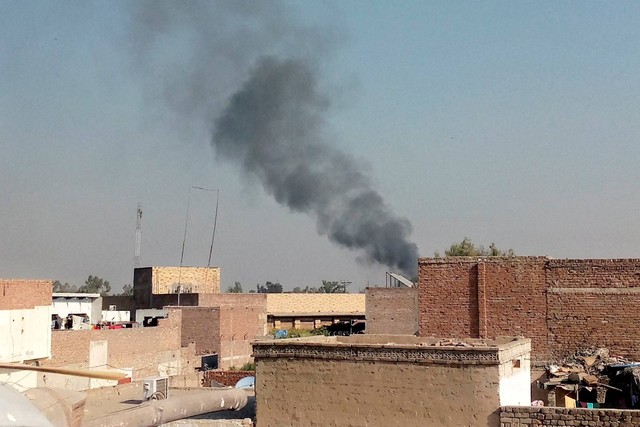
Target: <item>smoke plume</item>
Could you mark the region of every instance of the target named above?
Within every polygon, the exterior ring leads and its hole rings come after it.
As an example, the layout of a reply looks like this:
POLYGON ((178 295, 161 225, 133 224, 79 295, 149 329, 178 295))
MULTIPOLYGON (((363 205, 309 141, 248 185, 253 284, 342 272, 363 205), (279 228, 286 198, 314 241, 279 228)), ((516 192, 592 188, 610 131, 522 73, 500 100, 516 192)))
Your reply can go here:
MULTIPOLYGON (((161 33, 165 37, 168 28, 187 28, 197 33, 193 59, 180 74, 180 84, 186 88, 180 92, 173 84, 172 93, 179 93, 180 102, 171 103, 183 113, 191 115, 199 110, 213 120, 212 144, 218 157, 238 164, 244 173, 258 180, 264 188, 280 205, 315 217, 318 232, 343 247, 360 251, 367 261, 382 264, 413 278, 417 271, 417 246, 408 240, 412 227, 408 220, 396 216, 354 159, 329 141, 326 135, 326 116, 330 106, 329 96, 322 91, 318 74, 323 53, 327 51, 328 39, 325 32, 297 27, 290 23, 281 9, 264 7, 265 2, 257 2, 265 12, 261 17, 258 8, 232 6, 231 10, 236 22, 239 14, 250 12, 252 22, 257 23, 243 36, 235 27, 231 33, 217 29, 215 34, 204 22, 207 15, 202 3, 182 2, 171 3, 180 11, 156 10, 167 7, 167 3, 155 2, 145 5, 155 10, 143 24, 149 26, 141 39, 148 44, 150 35, 161 33), (235 86, 226 98, 227 102, 215 108, 215 101, 207 101, 207 96, 219 99, 221 89, 214 92, 216 82, 223 79, 226 88, 235 86), (236 71, 228 77, 229 64, 233 64, 236 71), (234 81, 240 73, 246 77, 244 81, 234 81), (228 40, 235 48, 231 49, 220 40, 228 40), (255 29, 261 27, 269 29, 261 32, 255 29)), ((224 17, 225 3, 215 9, 217 22, 228 22, 224 17)))

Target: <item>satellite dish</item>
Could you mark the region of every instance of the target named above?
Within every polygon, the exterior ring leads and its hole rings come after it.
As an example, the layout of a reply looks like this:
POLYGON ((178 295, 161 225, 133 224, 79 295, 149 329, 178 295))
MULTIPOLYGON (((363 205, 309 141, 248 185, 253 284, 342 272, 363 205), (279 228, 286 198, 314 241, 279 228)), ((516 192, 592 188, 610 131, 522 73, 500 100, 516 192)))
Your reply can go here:
POLYGON ((254 376, 250 376, 241 379, 236 383, 235 388, 246 389, 254 389, 255 387, 255 378, 254 376))

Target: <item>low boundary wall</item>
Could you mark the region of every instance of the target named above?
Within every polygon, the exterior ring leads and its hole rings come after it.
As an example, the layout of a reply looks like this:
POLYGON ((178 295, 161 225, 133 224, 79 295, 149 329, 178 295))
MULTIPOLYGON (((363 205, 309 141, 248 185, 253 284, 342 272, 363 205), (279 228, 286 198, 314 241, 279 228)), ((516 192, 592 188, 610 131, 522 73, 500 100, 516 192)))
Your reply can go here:
POLYGON ((500 415, 500 427, 558 426, 628 427, 640 425, 640 411, 636 410, 603 409, 564 408, 556 407, 502 407, 500 415))

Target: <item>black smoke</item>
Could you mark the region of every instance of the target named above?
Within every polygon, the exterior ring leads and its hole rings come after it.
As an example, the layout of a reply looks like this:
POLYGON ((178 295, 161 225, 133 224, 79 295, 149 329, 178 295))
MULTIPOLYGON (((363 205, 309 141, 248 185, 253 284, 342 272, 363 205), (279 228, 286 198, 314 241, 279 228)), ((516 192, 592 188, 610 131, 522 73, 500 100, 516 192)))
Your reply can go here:
POLYGON ((412 278, 417 272, 417 246, 409 240, 411 225, 408 220, 395 215, 355 160, 327 137, 326 117, 331 104, 329 95, 321 89, 319 72, 323 59, 337 38, 327 28, 307 28, 300 26, 283 3, 263 1, 258 2, 234 1, 205 2, 184 0, 179 2, 158 2, 137 3, 135 14, 135 52, 147 68, 146 73, 153 75, 164 68, 165 96, 172 108, 191 120, 195 117, 213 122, 212 144, 218 157, 238 164, 244 173, 258 180, 276 201, 294 211, 311 215, 316 219, 318 232, 343 247, 361 251, 368 261, 383 264, 412 278), (168 60, 155 54, 171 41, 172 36, 189 39, 189 50, 168 60))
POLYGON ((324 117, 330 102, 319 92, 317 78, 313 69, 302 61, 293 59, 279 59, 271 57, 260 59, 242 88, 232 96, 222 115, 215 120, 213 144, 218 155, 240 164, 245 172, 258 178, 265 190, 279 202, 295 211, 313 215, 317 220, 319 233, 327 235, 333 241, 347 248, 363 250, 369 260, 400 270, 411 277, 416 273, 417 257, 417 246, 407 240, 412 227, 407 220, 395 216, 380 194, 373 189, 369 178, 363 174, 357 164, 350 156, 325 142, 323 135, 324 117))

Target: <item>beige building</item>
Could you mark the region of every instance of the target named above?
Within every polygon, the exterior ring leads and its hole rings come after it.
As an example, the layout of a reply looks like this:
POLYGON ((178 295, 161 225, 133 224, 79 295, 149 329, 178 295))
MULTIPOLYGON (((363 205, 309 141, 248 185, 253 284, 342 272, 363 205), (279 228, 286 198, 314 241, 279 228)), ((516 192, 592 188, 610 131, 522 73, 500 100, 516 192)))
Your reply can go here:
POLYGON ((365 294, 338 293, 330 294, 320 293, 316 294, 308 293, 275 293, 266 295, 266 301, 269 327, 277 329, 288 329, 292 328, 301 329, 311 329, 341 321, 365 320, 365 294))
POLYGON ((500 423, 500 405, 530 405, 530 340, 521 338, 447 340, 406 335, 353 335, 349 337, 319 337, 255 342, 253 346, 256 365, 256 389, 257 417, 261 427, 276 426, 319 426, 336 425, 348 427, 363 426, 483 426, 498 427, 500 423))
MULTIPOLYGON (((152 295, 208 294, 220 293, 220 267, 144 267, 134 269, 134 297, 137 308, 151 308, 152 295)), ((175 304, 174 301, 164 305, 175 304)))

